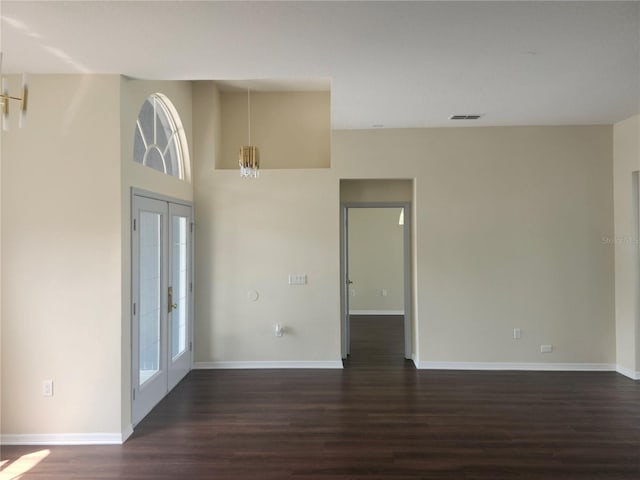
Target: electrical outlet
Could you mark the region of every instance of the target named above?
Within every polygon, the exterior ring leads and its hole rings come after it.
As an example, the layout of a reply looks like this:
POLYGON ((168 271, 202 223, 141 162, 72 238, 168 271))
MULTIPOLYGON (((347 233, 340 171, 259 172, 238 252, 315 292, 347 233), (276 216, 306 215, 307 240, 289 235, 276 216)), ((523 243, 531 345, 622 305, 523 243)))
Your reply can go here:
POLYGON ((516 339, 520 339, 521 337, 521 329, 519 328, 514 328, 513 331, 513 338, 516 339))
POLYGON ((53 396, 53 380, 43 380, 42 385, 42 395, 50 397, 53 396))
POLYGON ((388 290, 386 289, 382 289, 381 292, 381 296, 386 297, 388 296, 388 290))
POLYGON ((276 324, 275 327, 274 333, 276 337, 282 337, 284 333, 284 327, 279 324, 276 324))
POLYGON ((553 346, 551 345, 541 345, 540 348, 541 353, 552 353, 553 350, 553 346))

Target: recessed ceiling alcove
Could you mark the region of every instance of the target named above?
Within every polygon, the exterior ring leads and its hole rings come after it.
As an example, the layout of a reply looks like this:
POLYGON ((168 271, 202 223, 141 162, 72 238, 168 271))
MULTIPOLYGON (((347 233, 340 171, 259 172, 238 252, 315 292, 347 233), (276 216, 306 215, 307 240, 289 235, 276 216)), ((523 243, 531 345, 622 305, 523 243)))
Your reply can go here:
POLYGON ((238 155, 240 146, 248 145, 250 128, 251 144, 257 146, 260 152, 260 166, 261 170, 276 169, 330 168, 331 103, 330 81, 325 79, 314 79, 301 81, 279 80, 232 81, 216 82, 220 94, 221 136, 221 155, 216 164, 216 169, 238 169, 238 155))

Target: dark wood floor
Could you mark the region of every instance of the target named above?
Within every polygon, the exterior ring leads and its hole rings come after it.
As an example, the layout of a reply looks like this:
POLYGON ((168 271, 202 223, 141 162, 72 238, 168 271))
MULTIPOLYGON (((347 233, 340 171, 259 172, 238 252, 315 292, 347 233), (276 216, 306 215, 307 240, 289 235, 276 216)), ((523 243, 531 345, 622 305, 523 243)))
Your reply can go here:
MULTIPOLYGON (((459 479, 581 479, 640 479, 640 384, 613 373, 418 371, 402 359, 402 353, 389 342, 384 345, 373 339, 398 338, 381 319, 379 325, 354 322, 352 356, 344 370, 314 370, 193 371, 138 427, 131 439, 121 446, 50 447, 51 454, 21 479, 309 479, 459 479)), ((9 463, 42 447, 4 447, 1 458, 9 463)))
MULTIPOLYGON (((405 366, 404 351, 404 337, 403 316, 366 316, 352 315, 350 320, 351 326, 351 353, 344 365, 348 368, 396 368, 405 366)), ((413 363, 409 361, 408 366, 413 367, 413 363)))

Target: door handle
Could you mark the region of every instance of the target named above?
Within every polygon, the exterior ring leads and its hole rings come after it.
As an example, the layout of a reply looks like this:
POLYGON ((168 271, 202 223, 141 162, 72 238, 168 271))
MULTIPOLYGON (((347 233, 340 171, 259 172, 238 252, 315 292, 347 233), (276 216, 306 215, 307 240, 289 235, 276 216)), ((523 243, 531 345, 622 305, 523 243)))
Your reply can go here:
POLYGON ((353 284, 353 280, 352 282, 349 278, 347 281, 348 286, 349 285, 353 284))
POLYGON ((171 313, 173 309, 177 309, 177 304, 173 302, 173 289, 170 285, 170 287, 168 287, 168 313, 171 313))

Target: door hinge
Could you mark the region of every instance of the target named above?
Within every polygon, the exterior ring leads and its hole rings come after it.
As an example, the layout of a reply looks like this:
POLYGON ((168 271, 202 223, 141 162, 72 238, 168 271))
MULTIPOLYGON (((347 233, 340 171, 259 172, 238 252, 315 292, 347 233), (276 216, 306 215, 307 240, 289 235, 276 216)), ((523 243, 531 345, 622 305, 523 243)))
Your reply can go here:
POLYGON ((132 391, 132 397, 135 402, 136 396, 136 392, 135 387, 132 391))
POLYGON ((136 303, 133 303, 133 315, 136 315, 136 303))
POLYGON ((136 231, 137 225, 136 219, 134 217, 133 222, 133 230, 136 231))
POLYGON ((190 224, 190 233, 193 233, 194 224, 192 221, 190 224))
POLYGON ((192 341, 190 341, 189 344, 189 350, 191 353, 192 349, 192 341))
POLYGON ((193 286, 192 282, 190 282, 189 287, 189 291, 192 292, 193 290, 193 286))

